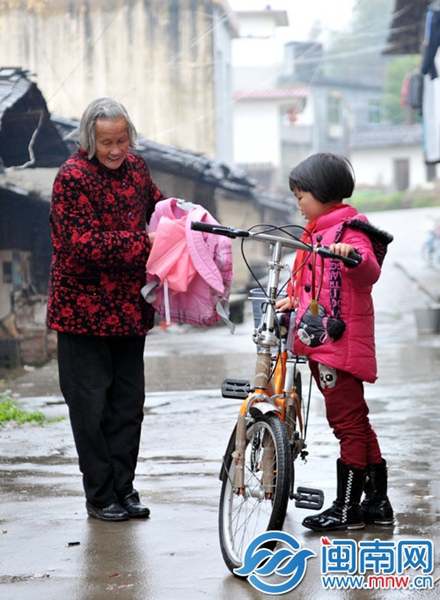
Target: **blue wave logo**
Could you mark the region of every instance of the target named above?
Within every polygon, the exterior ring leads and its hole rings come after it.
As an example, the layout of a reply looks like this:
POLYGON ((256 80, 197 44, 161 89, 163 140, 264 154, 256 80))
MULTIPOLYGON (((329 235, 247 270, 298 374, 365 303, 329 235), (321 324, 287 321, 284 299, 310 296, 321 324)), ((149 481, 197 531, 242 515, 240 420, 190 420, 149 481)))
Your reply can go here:
POLYGON ((257 590, 270 595, 285 594, 297 587, 304 577, 307 565, 307 560, 317 555, 314 551, 303 549, 294 537, 281 531, 268 531, 256 537, 248 546, 245 552, 243 566, 234 570, 235 574, 242 577, 247 577, 250 584, 257 590), (280 583, 267 583, 264 579, 274 574, 288 579, 280 583), (272 551, 263 546, 270 542, 281 542, 287 546, 272 551))

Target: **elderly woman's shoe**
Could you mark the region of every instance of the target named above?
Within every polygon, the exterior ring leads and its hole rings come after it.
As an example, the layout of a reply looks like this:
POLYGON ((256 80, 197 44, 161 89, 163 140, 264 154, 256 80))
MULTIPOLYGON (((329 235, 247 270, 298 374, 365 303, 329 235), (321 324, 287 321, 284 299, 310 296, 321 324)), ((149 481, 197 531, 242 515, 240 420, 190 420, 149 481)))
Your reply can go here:
POLYGON ((132 490, 131 492, 122 498, 121 503, 131 518, 148 518, 150 514, 150 509, 140 502, 139 494, 136 490, 132 490))
POLYGON ((130 519, 129 514, 120 503, 114 502, 105 507, 100 508, 94 506, 89 502, 87 500, 86 505, 87 512, 90 517, 105 521, 124 521, 130 519))

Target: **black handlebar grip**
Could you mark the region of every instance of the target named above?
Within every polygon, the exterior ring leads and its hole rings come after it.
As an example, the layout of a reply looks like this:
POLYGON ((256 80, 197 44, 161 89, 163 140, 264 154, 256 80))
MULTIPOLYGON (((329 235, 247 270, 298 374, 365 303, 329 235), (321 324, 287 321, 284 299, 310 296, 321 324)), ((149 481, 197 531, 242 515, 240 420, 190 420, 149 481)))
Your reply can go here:
POLYGON ((248 231, 236 229, 237 228, 223 226, 215 224, 193 221, 191 224, 191 229, 224 236, 235 239, 237 237, 247 237, 250 235, 248 231))
POLYGON ((345 265, 348 267, 355 267, 359 265, 362 261, 362 257, 359 253, 355 252, 353 252, 347 257, 338 256, 338 257, 343 263, 345 265))
POLYGON ((350 267, 355 267, 359 265, 362 261, 362 257, 359 253, 355 252, 352 253, 347 257, 335 254, 330 251, 328 247, 322 246, 317 249, 317 253, 326 258, 333 258, 342 262, 345 266, 350 267))
POLYGON ((217 226, 216 225, 209 223, 200 222, 196 221, 192 221, 194 222, 191 222, 191 229, 204 232, 213 233, 213 229, 217 226))

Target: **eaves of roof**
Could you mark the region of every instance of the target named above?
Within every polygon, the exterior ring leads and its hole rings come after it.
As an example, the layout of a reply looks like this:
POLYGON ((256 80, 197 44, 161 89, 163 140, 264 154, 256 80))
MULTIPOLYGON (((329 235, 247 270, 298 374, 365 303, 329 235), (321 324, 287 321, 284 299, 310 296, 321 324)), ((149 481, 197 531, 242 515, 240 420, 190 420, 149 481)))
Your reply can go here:
POLYGON ((27 166, 48 168, 58 166, 68 157, 68 151, 55 127, 50 123, 49 114, 45 100, 36 83, 29 79, 30 73, 18 67, 0 67, 0 156, 5 167, 20 166, 27 166))
POLYGON ((269 193, 261 191, 255 194, 255 195, 259 205, 268 208, 282 212, 295 212, 297 209, 297 203, 292 195, 288 196, 286 195, 269 193))
MULTIPOLYGON (((252 196, 257 184, 256 180, 252 179, 245 171, 237 167, 209 158, 205 155, 183 150, 176 147, 158 143, 138 135, 136 151, 143 156, 148 164, 169 173, 183 177, 197 179, 214 187, 218 187, 247 196, 252 196)), ((71 138, 77 128, 79 123, 77 119, 68 119, 51 114, 51 119, 65 141, 69 141, 72 149, 75 142, 71 138)))
POLYGON ((350 135, 350 143, 352 148, 370 148, 389 147, 415 145, 421 145, 423 137, 422 127, 419 123, 412 125, 391 125, 387 126, 379 125, 377 127, 365 129, 354 129, 350 135))
POLYGON ((422 44, 424 37, 425 18, 428 6, 431 0, 395 0, 393 15, 391 23, 391 28, 383 54, 388 55, 420 54, 422 50, 422 44))
POLYGON ((251 16, 255 16, 259 17, 264 16, 268 16, 273 19, 277 27, 284 26, 288 26, 289 24, 288 12, 285 10, 276 10, 271 8, 269 3, 266 8, 262 10, 242 9, 244 10, 239 9, 235 11, 239 17, 241 15, 251 16))
POLYGON ((1 127, 1 121, 3 114, 17 102, 21 98, 25 95, 33 84, 27 78, 28 73, 19 68, 9 67, 0 68, 0 129, 1 127))
POLYGON ((233 37, 239 37, 239 25, 236 13, 232 9, 228 1, 229 0, 213 0, 220 4, 226 16, 229 27, 233 37))
POLYGON ((361 90, 383 90, 383 82, 377 79, 373 79, 369 76, 352 78, 350 77, 330 77, 319 75, 313 80, 312 88, 341 88, 361 90))
POLYGON ((163 145, 138 136, 136 150, 144 157, 148 164, 158 167, 165 171, 173 174, 200 180, 215 187, 223 188, 232 192, 251 197, 258 182, 248 176, 246 172, 241 169, 207 157, 204 155, 182 150, 176 147, 163 145))
POLYGON ((300 88, 288 88, 264 89, 242 90, 236 90, 233 95, 235 100, 273 100, 299 98, 307 98, 309 94, 309 89, 304 87, 300 88))

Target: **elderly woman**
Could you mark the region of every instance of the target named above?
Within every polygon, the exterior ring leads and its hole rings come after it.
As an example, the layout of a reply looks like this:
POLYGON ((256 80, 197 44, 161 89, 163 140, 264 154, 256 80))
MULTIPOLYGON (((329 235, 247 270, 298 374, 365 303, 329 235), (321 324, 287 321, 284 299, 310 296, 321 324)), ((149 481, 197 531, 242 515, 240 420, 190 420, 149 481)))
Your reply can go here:
POLYGON ((145 229, 157 202, 165 197, 153 181, 143 158, 129 151, 135 144, 136 130, 124 106, 110 98, 100 98, 90 103, 82 116, 79 127, 79 149, 61 167, 54 182, 50 212, 53 252, 48 298, 47 326, 57 332, 60 387, 67 405, 82 474, 88 515, 104 521, 118 521, 149 516, 150 510, 142 504, 133 485, 140 441, 144 399, 144 369, 143 354, 146 334, 153 324, 153 309, 142 298, 140 291, 145 282, 145 266, 153 241, 145 229))

